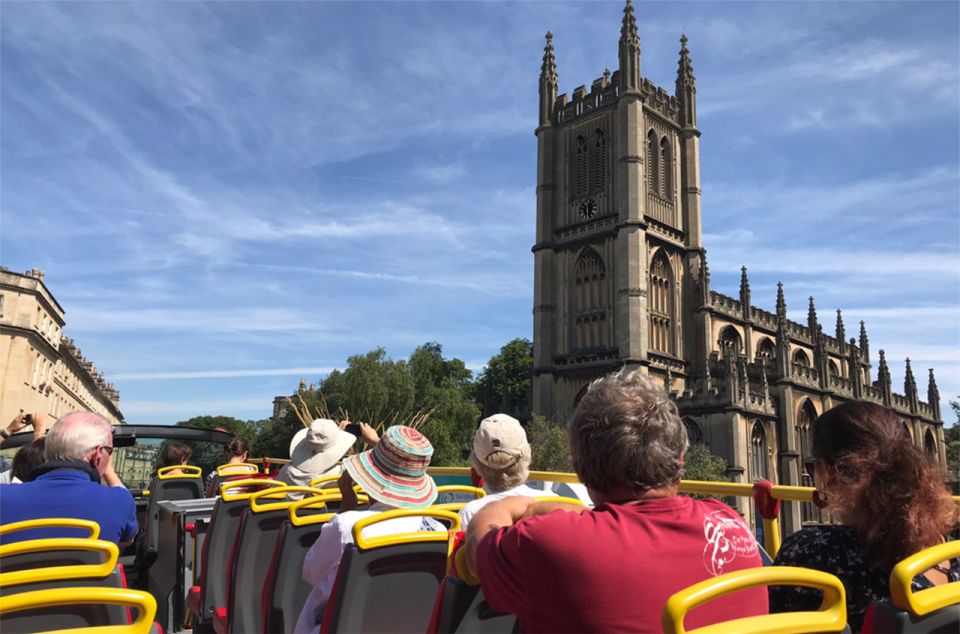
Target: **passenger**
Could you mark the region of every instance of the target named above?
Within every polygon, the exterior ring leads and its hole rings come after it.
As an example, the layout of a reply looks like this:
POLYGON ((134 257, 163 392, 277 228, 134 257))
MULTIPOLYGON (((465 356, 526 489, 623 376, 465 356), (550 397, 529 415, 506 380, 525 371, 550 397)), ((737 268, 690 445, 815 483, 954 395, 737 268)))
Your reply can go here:
MULTIPOLYGON (((111 424, 99 414, 88 412, 74 412, 63 416, 51 428, 45 440, 46 463, 33 470, 29 481, 19 485, 0 485, 0 523, 4 524, 33 519, 60 517, 92 520, 100 525, 100 539, 125 545, 131 541, 137 532, 136 509, 133 497, 124 487, 112 465, 113 441, 111 424)), ((43 529, 17 532, 1 536, 2 543, 46 537, 68 537, 77 535, 76 529, 43 529)))
POLYGON ((25 414, 22 410, 11 422, 5 430, 0 430, 0 441, 4 440, 13 434, 32 424, 33 428, 33 441, 29 444, 22 447, 15 456, 13 461, 5 463, 5 467, 0 472, 0 484, 20 483, 26 480, 24 476, 29 474, 32 469, 43 462, 44 445, 42 441, 46 433, 46 416, 41 413, 25 414))
MULTIPOLYGON (((234 465, 246 463, 249 458, 250 448, 249 444, 246 439, 236 435, 224 448, 224 452, 227 457, 227 461, 226 465, 234 465)), ((219 479, 216 468, 209 473, 205 482, 205 496, 212 497, 216 495, 216 486, 219 482, 219 479)), ((243 468, 239 467, 234 470, 226 469, 224 475, 236 475, 249 473, 243 468)))
MULTIPOLYGON (((437 496, 436 484, 426 472, 433 450, 429 440, 413 428, 402 426, 394 426, 387 429, 382 439, 372 449, 344 459, 344 470, 338 482, 343 497, 340 513, 322 528, 320 535, 305 557, 303 565, 303 579, 313 586, 295 627, 295 634, 318 633, 325 608, 334 584, 342 554, 346 546, 353 543, 352 527, 360 519, 386 510, 424 508, 431 505, 437 496), (354 481, 359 483, 366 494, 376 502, 368 510, 356 511, 357 498, 353 488, 354 481)), ((376 536, 430 530, 446 530, 441 524, 431 519, 414 517, 393 519, 373 526, 365 531, 365 535, 376 536)))
MULTIPOLYGON (((890 598, 889 580, 892 567, 905 557, 944 541, 944 536, 957 526, 958 508, 951 498, 940 471, 913 443, 899 417, 881 406, 864 402, 851 402, 829 409, 814 422, 812 452, 815 461, 815 505, 827 509, 842 525, 809 526, 785 539, 774 564, 806 567, 828 572, 840 578, 846 589, 848 621, 853 632, 861 629, 866 610, 871 603, 890 598)), ((796 587, 770 587, 771 612, 817 610, 821 600, 819 591, 796 587)), ((918 590, 960 580, 960 561, 943 562, 913 580, 913 589, 918 590)))
MULTIPOLYGON (((168 467, 180 465, 187 465, 192 455, 192 450, 188 445, 178 442, 166 442, 163 447, 160 454, 161 467, 168 467)), ((184 475, 183 469, 172 469, 165 474, 168 475, 184 475)))
MULTIPOLYGON (((465 554, 469 569, 476 572, 489 605, 495 610, 517 615, 522 632, 661 632, 661 613, 668 598, 677 591, 720 574, 761 565, 758 548, 748 526, 733 509, 714 499, 697 500, 677 494, 688 439, 674 402, 645 375, 627 370, 594 381, 572 415, 568 429, 574 468, 596 506, 592 510, 516 496, 493 502, 478 512, 468 527, 465 554)), ((685 625, 691 629, 718 622, 767 613, 767 596, 763 588, 741 590, 733 597, 713 600, 689 615, 685 625)))
MULTIPOLYGON (((341 469, 338 463, 354 444, 356 436, 343 430, 349 424, 346 420, 339 424, 329 419, 315 419, 309 428, 304 428, 296 433, 290 443, 290 461, 283 467, 276 479, 290 485, 308 486, 312 480, 325 475, 340 475, 341 469)), ((360 423, 361 436, 366 444, 373 446, 380 440, 375 430, 367 424, 360 423)))
POLYGON ((545 494, 526 485, 531 458, 531 450, 524 430, 518 420, 505 414, 495 414, 482 421, 475 435, 470 461, 474 476, 482 479, 487 496, 468 502, 460 512, 461 525, 465 528, 476 513, 490 502, 516 495, 534 497, 545 494))

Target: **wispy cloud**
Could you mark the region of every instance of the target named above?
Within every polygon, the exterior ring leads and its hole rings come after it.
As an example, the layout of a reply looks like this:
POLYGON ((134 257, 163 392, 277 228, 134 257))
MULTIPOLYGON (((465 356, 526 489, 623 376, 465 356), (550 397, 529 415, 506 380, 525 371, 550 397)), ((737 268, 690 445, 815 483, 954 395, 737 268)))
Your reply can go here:
POLYGON ((113 376, 114 380, 132 381, 181 380, 234 378, 251 377, 325 375, 337 368, 330 367, 299 367, 295 368, 276 368, 229 370, 189 371, 177 372, 146 372, 118 373, 113 376))

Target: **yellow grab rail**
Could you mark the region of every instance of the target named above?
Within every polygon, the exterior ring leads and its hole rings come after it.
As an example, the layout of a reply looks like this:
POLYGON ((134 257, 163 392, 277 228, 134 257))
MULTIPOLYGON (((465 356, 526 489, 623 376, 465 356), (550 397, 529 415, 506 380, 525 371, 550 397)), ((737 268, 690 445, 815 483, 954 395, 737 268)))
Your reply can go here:
POLYGON ((353 531, 354 542, 360 550, 366 550, 404 543, 437 542, 448 542, 448 533, 461 530, 459 517, 455 512, 444 510, 436 510, 428 507, 421 509, 400 509, 382 512, 362 518, 354 524, 353 531), (372 525, 395 519, 410 517, 429 517, 450 522, 449 531, 423 531, 371 537, 364 537, 362 533, 364 529, 372 525))
POLYGON ((479 499, 486 496, 486 491, 481 488, 468 485, 442 485, 437 487, 438 495, 445 493, 469 493, 473 495, 474 499, 479 499))
POLYGON ((26 610, 52 608, 71 605, 96 604, 124 605, 136 610, 137 619, 129 625, 111 625, 63 629, 56 630, 56 634, 148 634, 151 630, 156 612, 156 600, 149 593, 130 589, 114 588, 82 587, 80 588, 63 588, 42 590, 13 594, 0 597, 0 613, 8 614, 26 610))
POLYGON ((960 604, 960 582, 952 582, 915 592, 911 589, 913 579, 942 561, 960 557, 960 541, 950 541, 926 549, 904 559, 894 566, 890 576, 890 589, 892 603, 898 608, 917 616, 923 616, 948 606, 960 604))
POLYGON ((232 489, 239 489, 256 486, 263 488, 274 488, 287 486, 284 483, 274 480, 263 478, 251 478, 226 482, 221 485, 220 490, 221 499, 226 502, 249 498, 257 491, 246 492, 242 491, 233 493, 232 489))
POLYGON ((282 487, 273 487, 261 490, 250 495, 249 500, 251 511, 255 513, 286 509, 296 501, 285 498, 290 493, 303 493, 312 496, 325 494, 320 489, 302 486, 284 486, 282 487), (261 499, 278 498, 283 498, 278 501, 269 502, 267 501, 261 502, 261 499))
POLYGON ((202 468, 190 465, 171 465, 173 466, 162 467, 157 470, 157 478, 161 480, 180 478, 197 478, 202 477, 202 468), (170 472, 179 470, 182 473, 172 473, 170 472))
POLYGON ((98 539, 101 531, 98 523, 94 521, 75 518, 42 518, 16 522, 0 526, 0 536, 21 530, 73 528, 85 529, 90 532, 88 539, 98 539))
POLYGON ((818 611, 768 614, 742 618, 691 630, 690 634, 803 634, 810 632, 840 632, 844 630, 847 621, 845 592, 842 582, 835 576, 824 572, 802 568, 783 566, 771 566, 736 571, 705 580, 672 595, 664 607, 661 618, 664 631, 669 634, 686 634, 683 620, 690 610, 720 596, 743 589, 757 586, 780 585, 800 586, 820 589, 823 593, 823 599, 818 611))
POLYGON ((336 513, 330 513, 307 515, 299 515, 299 510, 307 508, 326 507, 326 502, 338 502, 343 499, 339 491, 321 489, 319 494, 294 502, 288 507, 288 516, 291 522, 295 526, 301 526, 329 521, 336 513))
POLYGON ((5 557, 23 554, 55 551, 74 550, 103 553, 104 560, 97 564, 78 564, 62 566, 46 566, 0 573, 0 587, 5 587, 33 583, 61 580, 87 578, 103 578, 110 574, 116 566, 119 553, 117 545, 111 542, 85 538, 51 538, 17 542, 0 547, 0 562, 5 557))
POLYGON ((310 487, 319 487, 323 488, 323 484, 324 485, 337 482, 341 476, 338 474, 331 475, 326 475, 315 478, 310 481, 310 487))
POLYGON ((226 463, 228 464, 219 465, 216 469, 217 476, 240 475, 254 473, 259 473, 259 465, 248 463, 226 463))

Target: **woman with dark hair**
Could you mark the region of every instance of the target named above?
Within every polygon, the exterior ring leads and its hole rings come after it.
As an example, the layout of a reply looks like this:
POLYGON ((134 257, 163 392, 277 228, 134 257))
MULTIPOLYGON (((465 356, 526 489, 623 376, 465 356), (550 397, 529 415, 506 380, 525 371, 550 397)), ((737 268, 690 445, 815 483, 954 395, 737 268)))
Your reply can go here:
POLYGON ((11 475, 11 482, 15 483, 26 482, 31 471, 45 462, 45 438, 41 437, 34 440, 20 449, 15 456, 12 462, 11 475))
MULTIPOLYGON (((944 541, 946 535, 957 525, 958 507, 951 497, 940 471, 913 443, 898 416, 881 406, 865 402, 853 402, 840 405, 824 413, 814 422, 812 451, 815 461, 815 505, 828 509, 841 525, 808 526, 786 539, 773 564, 812 568, 833 574, 840 578, 846 588, 848 621, 854 631, 860 631, 867 608, 871 603, 889 598, 889 576, 894 565, 908 556, 944 541)), ((820 592, 809 588, 776 586, 770 588, 771 612, 816 610, 821 601, 820 592)), ((960 561, 945 561, 915 578, 913 584, 915 590, 960 580, 960 561)))
MULTIPOLYGON (((250 451, 250 446, 247 440, 239 436, 235 436, 224 448, 224 452, 227 458, 226 465, 235 464, 243 464, 248 460, 250 451)), ((205 483, 205 496, 210 497, 215 496, 219 483, 219 477, 215 469, 208 474, 205 483)), ((238 468, 236 474, 244 474, 249 472, 242 468, 238 468)), ((230 471, 226 469, 226 475, 230 475, 230 471)))

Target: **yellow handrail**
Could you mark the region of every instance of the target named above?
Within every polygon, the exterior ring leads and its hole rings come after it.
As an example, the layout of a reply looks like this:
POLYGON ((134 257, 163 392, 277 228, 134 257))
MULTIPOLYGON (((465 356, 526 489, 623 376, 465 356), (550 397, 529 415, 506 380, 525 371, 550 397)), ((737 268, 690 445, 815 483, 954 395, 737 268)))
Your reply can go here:
POLYGON ((259 465, 248 463, 226 463, 217 467, 216 472, 218 476, 241 475, 251 473, 259 473, 259 465))
POLYGON ((310 481, 310 487, 322 487, 322 485, 337 481, 342 476, 339 474, 333 474, 331 475, 326 475, 315 478, 310 481))
POLYGON ((91 531, 87 539, 98 539, 100 532, 100 528, 98 523, 94 521, 75 518, 43 518, 20 521, 0 526, 0 536, 21 530, 73 528, 84 529, 91 531))
POLYGON ((421 509, 400 509, 382 512, 362 518, 354 524, 353 531, 354 542, 360 550, 366 550, 393 545, 407 543, 432 542, 448 542, 448 532, 455 532, 460 530, 460 523, 459 516, 452 511, 438 510, 428 507, 421 509), (430 517, 451 522, 448 531, 423 531, 371 537, 367 538, 362 535, 362 531, 369 526, 394 519, 410 517, 430 517))
POLYGON ((255 492, 232 492, 233 489, 240 489, 247 487, 258 486, 264 488, 274 488, 287 486, 284 483, 274 480, 263 478, 251 478, 226 482, 221 485, 220 490, 221 499, 225 502, 249 498, 255 492))
POLYGON ((289 493, 304 493, 312 496, 325 494, 320 489, 302 486, 284 486, 280 487, 268 488, 254 493, 250 495, 249 500, 250 508, 253 513, 258 513, 270 511, 287 509, 296 500, 285 499, 289 493), (260 499, 273 498, 278 498, 283 498, 278 501, 261 503, 260 499))
POLYGON ((960 603, 960 582, 952 582, 915 592, 911 589, 913 579, 942 561, 960 557, 960 541, 950 541, 926 549, 904 559, 894 566, 890 576, 891 602, 898 608, 917 616, 923 616, 940 609, 960 603))
POLYGON ((157 478, 161 480, 180 478, 197 478, 202 477, 202 468, 190 465, 171 465, 173 466, 162 467, 157 470, 157 478), (180 471, 180 473, 170 473, 173 471, 180 471))
POLYGON ((486 491, 481 488, 468 485, 442 485, 437 487, 438 495, 444 493, 468 493, 473 494, 475 500, 486 496, 486 491))
POLYGON ((811 632, 840 632, 844 630, 847 621, 845 591, 841 581, 833 575, 820 571, 788 566, 772 566, 735 571, 706 580, 673 594, 665 604, 662 614, 662 627, 667 634, 685 634, 684 619, 689 611, 720 596, 746 588, 773 585, 803 586, 823 590, 823 599, 819 609, 815 611, 769 614, 747 617, 691 630, 689 634, 803 634, 811 632))
MULTIPOLYGON (((321 490, 319 494, 295 502, 288 507, 288 517, 293 525, 299 526, 317 523, 322 523, 329 520, 336 513, 329 513, 321 515, 299 515, 298 511, 305 508, 325 507, 327 502, 338 502, 342 500, 341 492, 334 490, 321 490), (329 518, 321 520, 315 519, 328 514, 329 518)), ((358 502, 367 503, 370 501, 364 496, 358 496, 358 502)))
POLYGON ((79 588, 63 588, 42 590, 13 594, 0 597, 0 613, 8 615, 19 611, 96 603, 128 606, 136 610, 137 619, 129 625, 110 625, 56 630, 56 634, 148 634, 151 630, 156 612, 156 600, 148 593, 131 589, 115 588, 83 587, 79 588))
POLYGON ((5 557, 21 554, 71 550, 77 551, 98 552, 104 555, 104 560, 96 564, 80 564, 61 566, 47 566, 0 573, 0 587, 59 580, 86 578, 103 578, 110 574, 116 566, 119 550, 116 544, 96 539, 82 538, 50 538, 17 542, 0 546, 0 564, 5 557))

